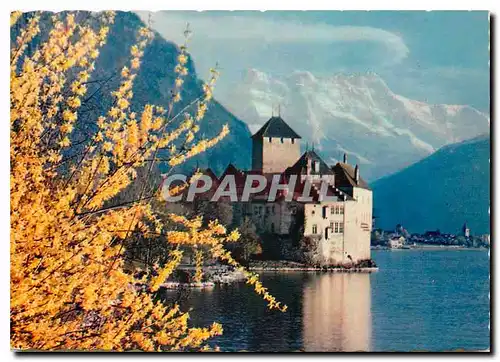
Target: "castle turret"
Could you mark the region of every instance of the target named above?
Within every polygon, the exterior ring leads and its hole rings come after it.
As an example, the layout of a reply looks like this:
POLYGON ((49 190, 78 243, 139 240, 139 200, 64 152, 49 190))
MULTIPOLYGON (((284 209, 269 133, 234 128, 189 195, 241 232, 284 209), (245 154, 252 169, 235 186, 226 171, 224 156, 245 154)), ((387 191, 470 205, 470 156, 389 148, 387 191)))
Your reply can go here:
POLYGON ((273 116, 265 123, 259 131, 252 136, 252 169, 264 173, 280 173, 295 163, 300 156, 300 141, 301 137, 279 116, 273 116))

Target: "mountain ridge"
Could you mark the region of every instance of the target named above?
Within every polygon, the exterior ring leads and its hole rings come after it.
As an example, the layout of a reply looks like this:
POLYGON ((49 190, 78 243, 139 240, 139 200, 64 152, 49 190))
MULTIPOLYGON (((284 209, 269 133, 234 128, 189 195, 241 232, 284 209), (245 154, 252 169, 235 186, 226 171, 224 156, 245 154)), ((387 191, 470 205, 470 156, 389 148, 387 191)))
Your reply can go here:
POLYGON ((410 166, 391 175, 386 176, 372 183, 374 202, 374 214, 377 218, 376 227, 392 230, 396 224, 401 224, 411 232, 421 232, 438 229, 445 232, 458 233, 463 223, 467 222, 473 234, 482 234, 490 232, 490 218, 489 214, 490 200, 490 135, 481 135, 474 138, 454 144, 446 145, 430 156, 410 166))
MULTIPOLYGON (((251 144, 250 137, 251 135, 246 124, 231 113, 215 99, 210 102, 205 118, 200 123, 199 137, 214 137, 221 129, 224 124, 229 124, 230 132, 219 144, 194 158, 182 166, 182 170, 189 170, 196 166, 203 167, 210 167, 217 173, 221 173, 230 162, 244 168, 250 167, 251 144)), ((134 98, 132 104, 133 109, 141 109, 144 104, 148 103, 162 105, 167 105, 175 77, 174 68, 176 64, 179 48, 175 43, 168 41, 156 31, 153 42, 146 48, 140 70, 134 82, 134 98)), ((117 64, 118 56, 123 60, 127 59, 129 47, 134 41, 137 28, 145 24, 136 13, 117 12, 115 23, 111 28, 107 43, 104 47, 99 60, 107 60, 117 64)), ((194 62, 190 55, 188 63, 189 74, 185 79, 181 95, 182 99, 177 108, 179 110, 202 94, 202 81, 198 78, 194 62)), ((101 65, 106 70, 114 67, 97 62, 96 69, 101 65)))
POLYGON ((341 159, 343 151, 351 154, 362 167, 368 179, 373 180, 397 171, 431 154, 444 145, 454 143, 489 131, 489 115, 467 105, 439 104, 430 104, 404 97, 393 92, 382 78, 373 72, 355 75, 335 74, 329 77, 318 77, 307 71, 296 71, 280 77, 274 77, 251 67, 243 76, 241 83, 228 95, 220 97, 231 112, 248 123, 250 130, 254 133, 276 110, 277 106, 281 104, 281 114, 285 120, 304 137, 304 142, 313 143, 317 149, 321 151, 327 161, 333 163, 341 159))

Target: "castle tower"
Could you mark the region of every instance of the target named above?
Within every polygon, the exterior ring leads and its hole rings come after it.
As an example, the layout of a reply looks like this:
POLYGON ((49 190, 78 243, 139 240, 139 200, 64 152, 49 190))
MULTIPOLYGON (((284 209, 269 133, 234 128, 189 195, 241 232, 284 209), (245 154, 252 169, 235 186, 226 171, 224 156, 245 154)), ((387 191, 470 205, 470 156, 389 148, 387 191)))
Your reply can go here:
POLYGON ((252 136, 252 169, 265 173, 281 173, 287 168, 295 164, 300 156, 300 141, 301 137, 279 116, 273 116, 265 123, 259 131, 252 136))

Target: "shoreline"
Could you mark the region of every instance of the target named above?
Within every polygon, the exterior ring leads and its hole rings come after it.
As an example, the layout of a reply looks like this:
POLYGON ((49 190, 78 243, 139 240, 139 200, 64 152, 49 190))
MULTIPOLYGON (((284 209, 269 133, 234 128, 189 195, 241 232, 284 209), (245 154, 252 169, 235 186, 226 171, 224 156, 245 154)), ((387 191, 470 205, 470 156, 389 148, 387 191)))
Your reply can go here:
MULTIPOLYGON (((304 272, 327 273, 372 273, 380 271, 378 267, 371 267, 349 268, 340 267, 334 268, 308 267, 302 267, 270 266, 266 267, 262 266, 260 267, 250 267, 249 270, 255 272, 271 273, 286 272, 304 272)), ((240 277, 228 277, 225 281, 219 280, 213 280, 195 283, 196 282, 176 282, 170 281, 161 284, 161 288, 169 290, 192 289, 204 290, 213 288, 217 285, 230 284, 244 281, 240 277)))
POLYGON ((180 289, 187 288, 206 289, 210 289, 214 287, 215 287, 215 283, 210 281, 206 281, 206 282, 191 283, 173 282, 166 282, 160 285, 161 288, 170 289, 180 289))
POLYGON ((415 246, 401 248, 392 248, 384 246, 371 246, 369 250, 374 251, 380 250, 387 251, 394 251, 415 250, 450 250, 465 251, 469 250, 476 251, 489 251, 489 248, 477 247, 449 246, 451 245, 419 245, 415 246))
POLYGON ((331 268, 309 267, 281 267, 250 267, 249 269, 250 271, 273 272, 287 272, 291 271, 304 272, 304 271, 309 272, 336 273, 371 273, 376 272, 380 269, 378 267, 356 268, 331 268))
POLYGON ((318 266, 291 261, 273 260, 267 261, 255 261, 248 266, 249 271, 270 272, 310 272, 333 273, 372 273, 378 271, 379 269, 373 262, 354 265, 345 264, 347 265, 323 266, 318 266))

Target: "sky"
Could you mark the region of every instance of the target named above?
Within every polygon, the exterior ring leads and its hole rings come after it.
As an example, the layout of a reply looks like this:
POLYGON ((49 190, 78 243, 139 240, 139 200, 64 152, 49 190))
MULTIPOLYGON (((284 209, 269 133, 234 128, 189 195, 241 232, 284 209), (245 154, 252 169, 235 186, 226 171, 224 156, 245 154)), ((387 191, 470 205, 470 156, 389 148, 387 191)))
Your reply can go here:
MULTIPOLYGON (((489 21, 487 12, 443 11, 309 11, 232 11, 184 12, 165 11, 152 13, 152 25, 165 39, 180 43, 187 22, 193 32, 189 44, 189 50, 195 63, 198 75, 203 79, 217 62, 222 70, 215 95, 224 102, 224 98, 243 78, 247 69, 254 68, 274 76, 281 76, 296 70, 306 70, 319 77, 328 77, 338 73, 358 74, 372 72, 379 74, 393 91, 404 96, 429 103, 465 104, 489 113, 489 21)), ((148 13, 141 12, 141 18, 148 20, 148 13)))

